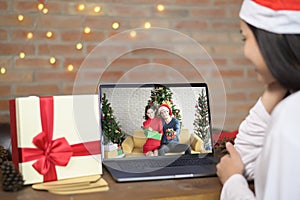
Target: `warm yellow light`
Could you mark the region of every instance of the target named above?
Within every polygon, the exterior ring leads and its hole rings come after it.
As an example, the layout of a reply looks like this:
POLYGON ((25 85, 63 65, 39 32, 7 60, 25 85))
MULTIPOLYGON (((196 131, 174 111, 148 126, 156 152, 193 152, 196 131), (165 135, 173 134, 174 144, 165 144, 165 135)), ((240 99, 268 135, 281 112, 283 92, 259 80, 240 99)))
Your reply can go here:
POLYGON ((121 25, 117 22, 115 22, 112 24, 112 28, 115 30, 119 28, 120 26, 121 25))
POLYGON ((20 52, 19 55, 19 56, 21 59, 25 58, 25 53, 24 52, 20 52))
POLYGON ((47 14, 48 13, 48 9, 46 8, 45 8, 42 10, 43 14, 47 14))
POLYGON ((55 64, 56 60, 56 58, 54 57, 50 57, 49 61, 51 65, 52 64, 55 64))
POLYGON ((130 33, 130 37, 134 38, 134 36, 135 38, 137 34, 136 31, 131 31, 130 33))
POLYGON ((67 67, 68 72, 69 71, 73 71, 74 67, 72 64, 69 64, 67 67))
POLYGON ((157 5, 157 10, 161 12, 164 11, 165 8, 164 5, 160 4, 157 5))
POLYGON ((85 27, 84 29, 84 33, 88 34, 88 33, 92 32, 91 31, 90 27, 85 27))
POLYGON ((76 45, 76 49, 79 50, 81 50, 83 47, 82 43, 77 43, 76 45))
POLYGON ((19 21, 23 21, 24 20, 24 16, 22 15, 18 15, 18 19, 19 21))
POLYGON ((79 4, 77 8, 79 12, 80 11, 83 11, 85 9, 85 5, 83 4, 79 4))
POLYGON ((43 3, 39 3, 37 7, 38 7, 38 10, 42 10, 44 8, 44 4, 43 3))
POLYGON ((1 74, 5 74, 6 72, 6 68, 5 67, 1 67, 0 72, 1 74))
POLYGON ((50 31, 49 30, 46 34, 47 39, 48 38, 51 38, 53 35, 54 34, 50 31))
POLYGON ((33 33, 32 32, 28 32, 27 34, 27 38, 30 39, 34 38, 33 37, 33 33))
POLYGON ((99 13, 101 11, 101 7, 99 6, 95 6, 94 8, 94 12, 97 13, 99 13))
POLYGON ((151 27, 151 23, 149 22, 145 22, 144 27, 146 29, 150 29, 151 27))

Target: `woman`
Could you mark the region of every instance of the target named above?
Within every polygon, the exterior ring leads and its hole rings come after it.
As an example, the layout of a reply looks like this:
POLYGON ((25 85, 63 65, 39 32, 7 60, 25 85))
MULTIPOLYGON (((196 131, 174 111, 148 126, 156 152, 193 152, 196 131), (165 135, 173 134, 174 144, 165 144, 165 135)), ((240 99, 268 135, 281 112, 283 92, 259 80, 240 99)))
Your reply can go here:
POLYGON ((279 199, 300 199, 300 172, 299 163, 300 142, 299 127, 300 99, 300 7, 300 1, 289 0, 283 1, 271 1, 255 0, 257 1, 244 0, 240 13, 241 20, 240 25, 244 42, 244 54, 255 66, 255 70, 259 80, 266 84, 266 89, 261 97, 251 110, 247 118, 241 123, 237 137, 234 146, 229 143, 225 144, 229 154, 221 158, 220 162, 217 166, 217 173, 222 183, 224 184, 221 195, 221 199, 270 199, 274 200, 279 199), (246 179, 250 180, 254 179, 255 185, 255 194, 250 190, 246 179))
POLYGON ((172 116, 172 111, 170 107, 166 104, 162 104, 159 109, 159 113, 162 118, 163 124, 163 136, 161 142, 161 146, 159 149, 158 154, 160 155, 164 155, 169 152, 173 153, 177 153, 186 152, 184 153, 189 154, 191 153, 189 145, 185 144, 181 144, 179 143, 179 139, 178 137, 180 133, 180 123, 177 119, 172 116))
MULTIPOLYGON (((156 131, 160 133, 161 134, 163 133, 163 129, 162 122, 160 118, 156 118, 156 108, 149 105, 148 104, 145 108, 145 117, 146 121, 143 122, 143 128, 152 131, 156 131)), ((156 139, 148 138, 143 146, 143 151, 146 156, 158 156, 158 148, 160 147, 161 141, 156 139)))

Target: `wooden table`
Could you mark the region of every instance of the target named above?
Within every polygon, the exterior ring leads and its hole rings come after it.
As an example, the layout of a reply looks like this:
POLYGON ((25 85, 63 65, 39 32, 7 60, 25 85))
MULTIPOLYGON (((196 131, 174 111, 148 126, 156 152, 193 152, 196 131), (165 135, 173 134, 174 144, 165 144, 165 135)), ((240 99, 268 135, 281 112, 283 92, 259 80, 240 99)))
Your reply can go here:
POLYGON ((80 200, 107 199, 111 200, 115 199, 120 200, 149 199, 163 200, 170 199, 181 199, 186 200, 190 199, 205 200, 215 200, 219 199, 221 188, 222 186, 217 177, 213 177, 197 178, 169 180, 151 181, 136 182, 118 183, 114 181, 108 172, 104 168, 103 175, 104 179, 108 182, 110 188, 109 191, 84 194, 70 195, 57 195, 44 191, 37 191, 32 189, 31 186, 25 186, 25 188, 20 191, 12 193, 13 192, 5 192, 0 189, 0 200, 10 200, 14 199, 23 200, 66 200, 64 199, 73 200, 80 200))

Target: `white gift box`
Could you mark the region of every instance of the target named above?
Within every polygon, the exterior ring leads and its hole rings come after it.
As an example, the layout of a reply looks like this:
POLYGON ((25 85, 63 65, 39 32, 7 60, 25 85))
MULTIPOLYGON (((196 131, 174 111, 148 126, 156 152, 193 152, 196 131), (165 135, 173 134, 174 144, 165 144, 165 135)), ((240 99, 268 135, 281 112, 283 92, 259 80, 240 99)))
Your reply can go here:
POLYGON ((99 103, 97 95, 64 95, 66 96, 40 97, 34 96, 17 98, 10 101, 11 126, 12 148, 13 163, 17 166, 22 174, 25 181, 24 184, 30 184, 83 176, 98 174, 102 174, 101 150, 99 119, 99 103))
POLYGON ((104 145, 104 151, 113 151, 118 149, 118 144, 115 144, 111 142, 108 144, 104 145))

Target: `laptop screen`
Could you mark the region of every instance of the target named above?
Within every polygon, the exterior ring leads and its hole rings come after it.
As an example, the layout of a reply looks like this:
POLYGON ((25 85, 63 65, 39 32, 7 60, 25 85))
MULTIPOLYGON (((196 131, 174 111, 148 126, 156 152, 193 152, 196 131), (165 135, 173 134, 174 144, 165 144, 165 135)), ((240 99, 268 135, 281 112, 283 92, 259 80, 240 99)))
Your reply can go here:
POLYGON ((210 114, 208 89, 205 83, 175 83, 170 84, 99 84, 100 106, 100 119, 103 159, 121 159, 150 156, 168 156, 184 154, 204 154, 213 153, 213 146, 211 134, 211 119, 210 114))

